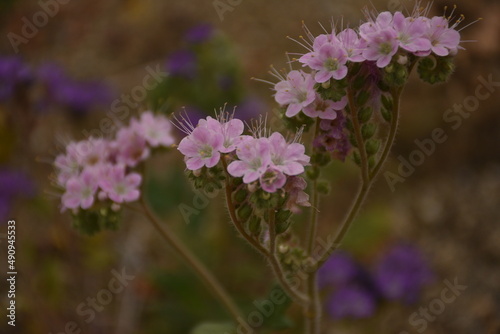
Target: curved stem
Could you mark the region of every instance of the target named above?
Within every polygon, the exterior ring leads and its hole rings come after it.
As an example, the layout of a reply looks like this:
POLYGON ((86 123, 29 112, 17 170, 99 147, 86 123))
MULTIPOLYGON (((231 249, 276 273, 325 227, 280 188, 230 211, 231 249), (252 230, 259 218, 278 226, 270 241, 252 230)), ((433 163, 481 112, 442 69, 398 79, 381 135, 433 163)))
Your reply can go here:
POLYGON ((242 318, 242 314, 238 307, 216 278, 196 257, 176 236, 167 226, 162 226, 159 220, 145 202, 143 198, 141 198, 141 203, 144 210, 142 213, 149 219, 155 229, 163 238, 177 253, 193 270, 204 283, 211 292, 225 307, 237 325, 242 318))
POLYGON ((230 177, 229 173, 227 171, 227 162, 225 157, 221 155, 221 159, 226 175, 225 191, 226 203, 230 216, 231 220, 239 233, 249 244, 265 257, 269 259, 269 253, 267 249, 263 247, 260 243, 247 233, 243 225, 237 217, 236 212, 235 206, 231 198, 232 194, 232 190, 230 186, 228 181, 230 177))
POLYGON ((276 234, 275 215, 275 211, 272 209, 268 211, 269 217, 269 222, 270 248, 270 252, 269 261, 272 268, 277 278, 285 292, 296 302, 301 305, 307 305, 309 301, 308 297, 302 293, 291 286, 284 272, 279 259, 276 254, 276 240, 277 236, 276 234))
POLYGON ((326 262, 330 255, 340 246, 341 242, 346 234, 359 211, 372 185, 388 156, 394 143, 395 138, 399 121, 400 98, 402 89, 397 89, 391 93, 394 101, 392 113, 391 124, 389 134, 382 153, 378 162, 369 175, 368 179, 362 183, 354 203, 341 227, 333 241, 329 244, 325 252, 318 259, 316 268, 318 269, 326 262))
MULTIPOLYGON (((308 298, 298 290, 291 286, 276 255, 276 246, 275 242, 276 236, 274 228, 275 222, 275 213, 271 209, 269 212, 270 238, 270 251, 263 246, 255 239, 247 233, 241 221, 237 217, 235 207, 231 197, 232 191, 229 182, 226 181, 225 191, 227 207, 231 218, 231 220, 242 237, 252 246, 267 259, 275 275, 283 289, 295 302, 302 305, 308 303, 308 298)), ((226 158, 222 155, 221 159, 226 175, 228 181, 230 177, 227 171, 227 163, 226 158)))
MULTIPOLYGON (((319 196, 317 186, 317 178, 313 180, 312 187, 312 191, 311 216, 310 220, 309 225, 306 250, 308 255, 310 256, 313 250, 314 242, 316 238, 317 230, 317 216, 318 212, 319 196)), ((315 131, 312 140, 314 141, 315 137, 317 137, 319 130, 320 121, 317 118, 316 122, 315 131)))
MULTIPOLYGON (((316 271, 313 271, 308 274, 306 281, 306 293, 310 302, 304 306, 303 310, 305 322, 304 326, 305 333, 310 334, 315 334, 319 333, 321 322, 321 311, 320 300, 318 291, 317 276, 316 271)), ((312 193, 311 214, 310 218, 306 251, 309 257, 311 257, 313 252, 317 231, 318 219, 319 201, 318 184, 317 179, 314 179, 312 185, 312 193)), ((315 132, 313 136, 313 141, 319 132, 319 120, 316 120, 316 125, 315 132)))

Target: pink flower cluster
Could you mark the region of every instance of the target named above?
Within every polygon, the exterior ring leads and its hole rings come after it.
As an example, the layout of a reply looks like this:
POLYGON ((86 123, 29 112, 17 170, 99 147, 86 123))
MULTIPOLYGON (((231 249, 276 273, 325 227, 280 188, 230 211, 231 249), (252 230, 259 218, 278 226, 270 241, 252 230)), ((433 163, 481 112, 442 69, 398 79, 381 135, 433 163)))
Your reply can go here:
POLYGON ((143 113, 139 119, 133 118, 128 126, 120 129, 113 140, 91 138, 82 141, 69 143, 66 148, 66 152, 56 157, 54 164, 56 168, 56 179, 58 186, 62 187, 64 191, 62 198, 62 210, 71 209, 89 209, 98 201, 103 202, 109 200, 118 205, 122 203, 136 201, 140 195, 139 187, 142 180, 141 175, 130 170, 149 157, 151 149, 162 146, 167 147, 175 143, 171 131, 171 125, 167 118, 148 111, 143 113))
POLYGON ((234 177, 242 177, 244 183, 249 184, 258 181, 263 190, 272 193, 284 187, 287 181, 287 177, 294 176, 304 173, 304 166, 308 165, 310 158, 305 153, 305 148, 302 144, 294 142, 290 143, 278 132, 272 133, 269 137, 257 135, 243 135, 244 125, 241 120, 228 117, 223 114, 217 119, 210 117, 200 120, 196 127, 189 125, 183 127, 187 135, 180 143, 178 149, 184 156, 187 169, 195 171, 203 167, 211 168, 217 165, 221 158, 221 154, 227 154, 231 160, 227 168, 228 173, 234 177))
POLYGON ((233 177, 243 177, 243 182, 247 184, 254 182, 258 180, 263 190, 272 193, 282 188, 285 184, 288 176, 295 176, 304 173, 304 166, 309 165, 310 157, 305 154, 305 148, 302 144, 296 143, 288 143, 280 133, 275 132, 268 137, 261 137, 257 138, 248 136, 241 141, 236 150, 237 159, 229 164, 228 171, 233 177))
POLYGON ((400 12, 393 13, 385 12, 374 15, 367 13, 367 21, 356 30, 349 28, 337 33, 333 29, 332 33, 315 36, 306 29, 306 33, 311 43, 305 42, 309 52, 302 55, 298 60, 303 66, 311 69, 310 73, 299 70, 293 70, 284 77, 277 73, 275 74, 281 81, 274 86, 276 92, 275 99, 282 107, 286 107, 286 117, 293 117, 301 111, 308 117, 333 120, 338 112, 346 107, 347 101, 343 99, 337 102, 331 101, 324 101, 316 92, 315 88, 317 84, 328 85, 330 80, 341 80, 347 77, 350 63, 363 62, 374 62, 378 68, 386 68, 394 59, 401 63, 407 61, 410 54, 419 57, 423 57, 433 54, 437 56, 455 55, 460 47, 460 34, 455 28, 461 21, 460 19, 450 26, 449 19, 442 16, 438 16, 431 18, 426 17, 427 10, 415 9, 413 15, 406 17, 400 12))

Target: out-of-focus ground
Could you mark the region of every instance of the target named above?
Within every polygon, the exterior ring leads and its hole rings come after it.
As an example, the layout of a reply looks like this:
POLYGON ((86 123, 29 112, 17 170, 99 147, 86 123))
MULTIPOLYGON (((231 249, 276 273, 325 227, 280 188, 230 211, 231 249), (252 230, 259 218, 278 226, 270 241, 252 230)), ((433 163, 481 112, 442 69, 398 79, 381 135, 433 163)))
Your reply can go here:
MULTIPOLYGON (((418 147, 414 141, 430 138, 433 129, 442 128, 448 137, 403 181, 390 187, 382 174, 347 242, 347 247, 363 261, 369 261, 392 240, 406 240, 418 245, 436 273, 438 279, 415 306, 386 305, 370 320, 332 322, 332 333, 418 333, 408 318, 440 296, 445 280, 456 280, 468 288, 437 317, 429 322, 425 333, 500 333, 500 87, 495 86, 490 97, 484 100, 454 130, 443 117, 447 110, 475 95, 482 79, 500 82, 500 2, 484 0, 471 1, 457 0, 457 12, 465 15, 465 24, 479 17, 484 19, 462 31, 463 40, 470 40, 456 58, 456 71, 448 83, 431 87, 413 77, 405 90, 402 106, 402 117, 397 142, 385 170, 397 174, 401 156, 406 160, 418 147)), ((62 114, 42 114, 28 133, 23 133, 21 140, 30 150, 13 153, 17 165, 27 166, 39 190, 37 200, 19 201, 11 214, 18 222, 18 312, 16 329, 6 325, 5 316, 0 323, 1 333, 62 333, 68 322, 75 321, 87 333, 173 333, 172 328, 190 328, 194 321, 221 317, 222 312, 204 289, 179 262, 140 216, 130 213, 119 231, 102 233, 93 237, 83 237, 71 229, 69 215, 59 213, 57 199, 49 196, 51 166, 35 161, 54 158, 60 137, 81 138, 81 130, 94 128, 103 115, 97 112, 77 121, 62 114), (109 283, 113 270, 127 269, 137 278, 88 324, 76 310, 79 304, 94 296, 109 283)), ((343 16, 344 25, 355 25, 363 18, 361 8, 370 2, 345 0, 283 1, 244 0, 220 18, 211 1, 107 0, 69 1, 28 43, 19 45, 20 55, 33 66, 55 60, 76 77, 103 79, 125 94, 140 83, 148 65, 163 64, 170 53, 183 46, 182 36, 185 30, 201 21, 213 24, 230 42, 242 67, 242 79, 245 89, 260 97, 272 110, 275 106, 269 86, 249 79, 253 77, 269 79, 268 66, 286 67, 285 51, 302 52, 301 47, 285 37, 300 35, 303 20, 313 32, 321 32, 318 22, 328 25, 331 19, 343 16)), ((160 180, 178 180, 176 189, 165 189, 156 200, 159 206, 170 206, 163 212, 169 222, 217 274, 239 301, 249 300, 268 291, 270 282, 261 278, 270 276, 269 269, 252 250, 235 237, 219 198, 214 205, 204 209, 201 222, 185 225, 177 209, 168 203, 177 199, 175 193, 190 204, 193 198, 188 182, 182 180, 182 164, 174 151, 169 157, 155 159, 154 176, 160 180)), ((355 164, 346 161, 346 167, 332 166, 330 173, 334 184, 331 195, 321 206, 321 234, 329 233, 348 208, 350 198, 354 195, 357 180, 355 164)), ((2 37, 9 32, 20 32, 24 17, 30 17, 40 9, 38 2, 16 1, 10 7, 4 6, 1 19, 2 37)), ((0 54, 13 54, 7 37, 0 40, 0 54)), ((434 1, 433 14, 441 14, 448 1, 434 1)), ((379 11, 393 6, 395 2, 372 1, 379 11)), ((3 282, 0 298, 3 304, 6 295, 3 282)), ((5 241, 1 239, 3 260, 5 241)), ((298 314, 300 310, 291 309, 291 314, 298 314)))

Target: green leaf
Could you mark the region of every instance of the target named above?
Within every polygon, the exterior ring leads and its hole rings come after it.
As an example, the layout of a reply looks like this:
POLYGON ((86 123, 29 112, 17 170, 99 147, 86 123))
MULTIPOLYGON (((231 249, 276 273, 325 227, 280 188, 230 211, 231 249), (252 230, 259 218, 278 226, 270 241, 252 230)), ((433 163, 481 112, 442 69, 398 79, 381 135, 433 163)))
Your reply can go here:
POLYGON ((236 329, 232 323, 202 323, 194 328, 191 332, 191 334, 231 334, 236 333, 236 329))

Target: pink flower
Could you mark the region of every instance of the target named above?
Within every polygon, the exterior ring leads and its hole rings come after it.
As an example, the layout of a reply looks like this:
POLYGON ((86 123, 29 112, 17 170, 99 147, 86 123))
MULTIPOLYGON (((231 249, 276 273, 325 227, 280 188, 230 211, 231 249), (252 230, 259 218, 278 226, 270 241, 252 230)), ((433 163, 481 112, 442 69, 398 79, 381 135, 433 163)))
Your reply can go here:
POLYGON ((429 39, 432 46, 430 50, 439 56, 448 56, 450 53, 455 54, 459 46, 460 40, 460 36, 459 32, 452 28, 449 28, 449 22, 445 17, 437 16, 430 19, 432 20, 427 20, 428 24, 428 28, 427 35, 429 39))
POLYGON ((95 196, 98 186, 96 178, 93 174, 87 171, 83 171, 80 176, 71 177, 67 182, 65 186, 66 190, 62 197, 63 212, 66 208, 72 209, 76 209, 80 207, 83 209, 87 209, 91 207, 94 202, 95 196))
POLYGON ((293 177, 289 177, 285 186, 285 190, 288 196, 287 202, 285 203, 285 207, 292 212, 297 214, 301 212, 300 207, 310 207, 311 205, 309 202, 309 195, 303 191, 306 189, 307 185, 306 181, 302 177, 294 176, 293 177))
POLYGON ((102 139, 89 138, 88 140, 84 140, 77 143, 75 148, 77 156, 78 162, 82 167, 96 165, 104 162, 108 159, 109 155, 109 141, 102 139))
POLYGON ((56 178, 58 184, 64 187, 66 183, 70 178, 78 176, 80 172, 81 167, 78 161, 78 157, 75 150, 76 143, 72 142, 68 144, 66 150, 66 154, 61 154, 56 157, 54 164, 56 168, 57 172, 56 178))
POLYGON ((279 132, 274 132, 268 139, 269 143, 272 166, 287 175, 297 175, 304 172, 304 166, 309 164, 310 156, 305 155, 305 148, 302 144, 296 143, 287 143, 284 137, 279 132))
POLYGON ((347 68, 346 64, 347 60, 347 54, 344 49, 340 45, 340 43, 333 44, 331 43, 325 43, 320 47, 318 51, 314 51, 305 55, 298 60, 312 69, 319 71, 315 74, 314 78, 318 83, 322 83, 331 79, 340 80, 344 78, 347 74, 347 68))
POLYGON ((162 146, 168 146, 173 145, 175 141, 171 133, 172 127, 169 121, 165 116, 159 115, 154 115, 151 111, 147 111, 142 113, 139 121, 134 119, 131 123, 133 128, 143 137, 144 137, 148 144, 153 147, 162 146))
POLYGON ((198 126, 205 127, 217 133, 221 133, 223 136, 223 142, 222 146, 219 151, 222 153, 229 153, 235 150, 237 146, 242 140, 241 136, 244 130, 244 125, 242 121, 238 119, 228 119, 229 117, 227 114, 221 113, 218 120, 208 116, 206 120, 202 119, 199 121, 198 126))
POLYGON ((368 21, 360 26, 359 29, 361 37, 365 39, 370 35, 379 33, 381 31, 390 28, 392 29, 393 20, 393 16, 390 12, 386 11, 378 14, 376 18, 374 18, 374 15, 368 15, 371 13, 367 13, 368 21), (373 18, 370 17, 373 16, 373 18))
POLYGON ((231 162, 228 167, 228 173, 234 177, 243 177, 243 182, 248 184, 257 180, 267 169, 271 163, 270 146, 269 140, 266 138, 247 138, 237 148, 236 153, 239 160, 231 162))
POLYGON ((341 100, 337 102, 330 100, 323 100, 319 94, 317 94, 314 103, 308 106, 303 110, 304 114, 308 116, 313 118, 318 117, 321 119, 327 119, 332 120, 337 117, 337 111, 341 111, 346 107, 347 103, 347 97, 344 96, 341 100))
POLYGON ((282 172, 275 168, 269 167, 260 177, 260 184, 263 190, 270 193, 273 193, 284 186, 286 182, 286 176, 282 172))
POLYGON ((134 167, 140 162, 148 158, 150 154, 150 151, 147 145, 146 140, 143 136, 136 131, 133 127, 126 127, 128 128, 123 128, 118 131, 116 138, 112 145, 116 153, 116 159, 118 163, 124 164, 127 166, 134 167))
POLYGON ((116 203, 131 202, 136 201, 140 195, 138 188, 141 183, 142 179, 140 175, 136 173, 131 173, 127 175, 125 172, 125 166, 121 165, 116 165, 108 169, 107 177, 100 180, 99 185, 103 191, 107 194, 108 198, 116 203))
POLYGON ((399 43, 397 39, 397 35, 395 30, 391 28, 386 28, 386 29, 373 33, 364 36, 365 40, 366 40, 368 45, 366 49, 364 50, 363 55, 367 60, 376 61, 376 63, 379 68, 383 68, 387 66, 390 62, 392 58, 396 53, 398 51, 399 43))
POLYGON ((311 75, 300 71, 295 70, 288 73, 287 79, 276 84, 275 87, 276 92, 275 97, 276 101, 282 106, 287 106, 286 117, 292 117, 296 115, 305 107, 312 103, 315 98, 315 92, 314 88, 315 82, 311 75))
POLYGON ((358 34, 354 30, 349 28, 342 31, 337 36, 343 48, 347 54, 347 60, 353 62, 361 62, 366 60, 363 56, 363 52, 366 47, 366 42, 362 39, 359 38, 358 34))
POLYGON ((190 170, 196 170, 205 166, 208 168, 214 167, 220 161, 220 151, 223 147, 224 138, 222 133, 213 131, 207 127, 203 126, 199 126, 192 131, 192 133, 185 137, 180 143, 178 149, 185 157, 186 166, 190 170))
POLYGON ((410 52, 425 51, 431 49, 431 44, 428 38, 423 37, 427 29, 427 24, 422 17, 415 18, 413 17, 406 17, 400 12, 396 12, 393 17, 393 26, 397 33, 400 47, 410 52))

